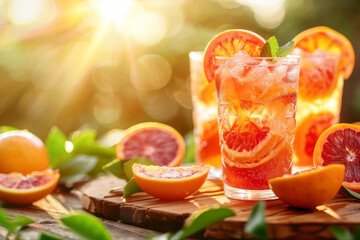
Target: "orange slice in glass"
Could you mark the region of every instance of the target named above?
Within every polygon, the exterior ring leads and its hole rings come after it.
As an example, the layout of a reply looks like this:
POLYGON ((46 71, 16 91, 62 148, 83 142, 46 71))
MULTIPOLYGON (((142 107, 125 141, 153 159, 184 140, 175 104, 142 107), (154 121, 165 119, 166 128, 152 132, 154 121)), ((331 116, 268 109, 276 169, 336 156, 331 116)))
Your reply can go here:
POLYGON ((60 175, 58 171, 46 170, 44 171, 36 171, 31 173, 27 175, 23 175, 19 173, 0 174, 0 199, 1 199, 7 202, 18 204, 30 204, 40 199, 53 192, 57 185, 60 175))
POLYGON ((346 124, 343 123, 334 125, 323 132, 320 136, 315 146, 314 155, 314 162, 316 166, 324 166, 332 164, 341 164, 345 165, 345 176, 343 185, 353 191, 360 192, 360 126, 353 124, 346 124))
POLYGON ((155 122, 139 123, 131 127, 125 131, 123 136, 116 146, 116 157, 121 160, 131 158, 141 157, 146 158, 152 161, 157 165, 164 166, 179 166, 184 158, 185 150, 185 144, 183 138, 177 130, 167 125, 155 122))
POLYGON ((134 164, 132 168, 135 181, 143 191, 150 195, 163 200, 178 200, 183 199, 195 193, 204 183, 207 177, 210 167, 205 165, 201 165, 186 167, 177 167, 155 166, 148 166, 140 164, 134 164))
POLYGON ((279 199, 293 207, 314 209, 315 207, 326 203, 333 199, 341 187, 344 177, 345 169, 343 165, 339 164, 335 164, 324 167, 321 167, 317 169, 305 171, 272 179, 269 180, 269 184, 275 195, 279 197, 279 199))
POLYGON ((266 41, 259 35, 253 32, 246 30, 228 30, 221 33, 215 36, 208 44, 205 50, 203 65, 204 63, 204 72, 206 77, 209 82, 212 82, 214 79, 215 72, 218 67, 215 62, 215 57, 233 57, 236 53, 241 52, 246 54, 250 56, 259 57, 261 52, 262 48, 266 41))

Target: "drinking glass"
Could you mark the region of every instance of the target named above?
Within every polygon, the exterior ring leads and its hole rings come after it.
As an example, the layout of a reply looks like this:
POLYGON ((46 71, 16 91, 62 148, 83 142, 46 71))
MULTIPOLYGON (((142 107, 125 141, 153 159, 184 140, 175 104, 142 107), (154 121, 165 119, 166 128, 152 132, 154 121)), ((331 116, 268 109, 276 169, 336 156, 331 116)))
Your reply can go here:
POLYGON ((277 198, 271 190, 268 183, 269 179, 282 176, 291 173, 293 154, 295 120, 300 64, 300 56, 289 56, 281 58, 240 56, 231 57, 216 57, 215 61, 218 67, 215 73, 215 85, 216 89, 219 119, 219 131, 223 172, 224 192, 229 198, 255 200, 277 198))
POLYGON ((194 132, 196 152, 196 161, 200 164, 206 164, 212 166, 208 177, 214 179, 221 177, 221 159, 219 142, 218 119, 215 86, 214 82, 210 83, 206 80, 203 69, 203 52, 199 51, 194 51, 189 54, 191 75, 191 88, 193 107, 194 132))

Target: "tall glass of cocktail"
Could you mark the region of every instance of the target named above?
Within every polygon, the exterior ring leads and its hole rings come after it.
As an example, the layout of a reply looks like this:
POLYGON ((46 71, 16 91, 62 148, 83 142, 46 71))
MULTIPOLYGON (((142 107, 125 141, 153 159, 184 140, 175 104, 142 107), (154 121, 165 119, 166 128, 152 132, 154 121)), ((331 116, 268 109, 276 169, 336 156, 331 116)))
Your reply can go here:
POLYGON ((193 113, 194 131, 196 154, 196 161, 200 164, 206 164, 212 166, 211 170, 209 174, 209 178, 220 178, 222 173, 221 166, 221 160, 218 129, 218 117, 215 86, 214 82, 210 83, 205 79, 203 68, 203 52, 199 51, 189 53, 191 76, 191 88, 193 107, 193 113))

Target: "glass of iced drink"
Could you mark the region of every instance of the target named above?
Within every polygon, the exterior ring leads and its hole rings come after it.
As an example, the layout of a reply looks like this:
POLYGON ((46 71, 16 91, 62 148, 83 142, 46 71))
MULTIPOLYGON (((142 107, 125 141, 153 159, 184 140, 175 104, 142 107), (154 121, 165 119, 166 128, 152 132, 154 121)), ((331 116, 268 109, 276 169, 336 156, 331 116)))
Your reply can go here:
POLYGON ((276 199, 268 184, 269 179, 282 176, 291 173, 293 153, 294 134, 300 64, 300 56, 289 56, 280 58, 264 57, 250 57, 238 51, 234 57, 215 57, 217 68, 214 76, 217 95, 220 137, 223 170, 224 192, 229 198, 254 200, 265 199, 276 199))
POLYGON ((222 173, 221 166, 221 158, 219 141, 218 122, 218 116, 216 99, 215 82, 209 83, 205 78, 203 70, 203 51, 196 51, 189 53, 191 76, 191 88, 193 107, 194 132, 196 152, 196 160, 198 164, 206 164, 212 166, 209 174, 209 178, 220 178, 222 173))

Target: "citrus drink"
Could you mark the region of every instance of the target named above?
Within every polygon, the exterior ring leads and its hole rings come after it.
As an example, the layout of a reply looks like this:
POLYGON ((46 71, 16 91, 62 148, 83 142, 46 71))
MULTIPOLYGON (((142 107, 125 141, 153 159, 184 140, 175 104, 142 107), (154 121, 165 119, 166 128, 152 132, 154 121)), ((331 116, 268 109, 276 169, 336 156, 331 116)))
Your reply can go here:
POLYGON ((218 176, 221 174, 221 158, 219 142, 218 123, 218 118, 215 87, 215 82, 210 83, 205 79, 202 62, 203 56, 203 52, 191 52, 189 55, 190 59, 191 79, 192 100, 194 108, 193 113, 194 129, 194 133, 196 148, 196 160, 198 164, 205 164, 213 166, 212 173, 218 176))
POLYGON ((240 51, 232 57, 216 57, 215 60, 218 67, 214 74, 216 88, 219 118, 220 140, 223 170, 224 192, 229 197, 239 199, 272 199, 277 198, 270 189, 268 183, 269 179, 282 176, 291 173, 296 109, 300 63, 300 56, 289 56, 281 58, 259 57, 250 57, 240 51))

